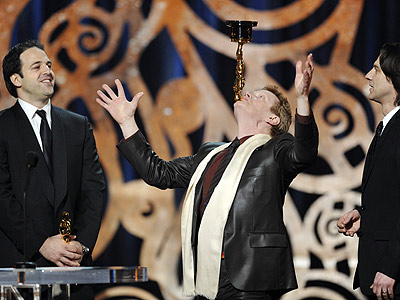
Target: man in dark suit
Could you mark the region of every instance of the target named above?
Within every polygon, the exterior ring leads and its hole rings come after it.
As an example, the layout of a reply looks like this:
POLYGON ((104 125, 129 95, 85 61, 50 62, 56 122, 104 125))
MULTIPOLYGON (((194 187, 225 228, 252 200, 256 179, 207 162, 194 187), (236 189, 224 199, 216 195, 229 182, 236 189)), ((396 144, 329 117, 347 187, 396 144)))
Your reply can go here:
POLYGON ((311 53, 307 59, 304 70, 301 61, 296 66, 297 113, 295 138, 287 132, 291 122, 291 113, 289 103, 276 87, 271 86, 243 95, 243 100, 235 103, 234 113, 238 123, 238 136, 232 143, 205 143, 196 154, 167 161, 162 160, 154 153, 135 123, 134 117, 138 101, 143 93, 136 94, 131 102, 127 102, 121 82, 117 79, 118 96, 107 85, 103 85, 109 96, 98 90, 97 102, 108 111, 119 124, 125 138, 117 147, 148 184, 164 189, 182 187, 188 188, 182 210, 181 220, 183 264, 183 293, 188 296, 197 295, 199 299, 277 299, 282 294, 297 287, 289 240, 283 220, 282 209, 286 191, 292 180, 316 158, 318 143, 318 131, 309 104, 308 95, 313 69, 311 53))
POLYGON ((400 98, 400 44, 387 43, 381 48, 380 53, 372 68, 365 76, 370 86, 368 98, 378 103, 382 106, 383 119, 378 126, 375 136, 369 148, 365 164, 362 181, 362 195, 361 200, 362 206, 357 207, 340 218, 338 222, 339 231, 347 236, 353 237, 356 232, 359 237, 358 264, 354 280, 354 288, 361 287, 361 291, 371 299, 394 299, 400 296, 400 286, 396 284, 400 278, 400 186, 399 182, 400 174, 400 114, 399 110, 400 98))
POLYGON ((99 162, 94 137, 87 118, 51 105, 50 98, 54 92, 55 77, 52 68, 52 63, 46 54, 42 45, 36 41, 29 41, 15 45, 3 59, 3 72, 5 83, 10 94, 18 99, 16 104, 0 113, 0 267, 11 267, 17 262, 31 261, 40 266, 82 266, 91 264, 91 253, 95 245, 102 217, 105 187, 103 172, 99 162), (72 240, 67 244, 58 232, 63 212, 68 212, 71 220, 72 240), (24 217, 24 201, 26 206, 26 217, 24 217), (34 152, 33 156, 25 156, 29 152, 34 152), (28 170, 34 164, 37 156, 37 165, 28 170))

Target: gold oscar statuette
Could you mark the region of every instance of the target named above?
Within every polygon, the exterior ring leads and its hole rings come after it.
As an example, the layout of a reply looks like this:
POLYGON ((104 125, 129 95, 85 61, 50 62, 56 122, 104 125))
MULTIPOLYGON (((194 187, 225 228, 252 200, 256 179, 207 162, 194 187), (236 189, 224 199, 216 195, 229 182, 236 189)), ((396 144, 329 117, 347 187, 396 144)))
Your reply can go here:
POLYGON ((235 102, 237 101, 241 101, 241 92, 244 87, 245 83, 244 73, 243 50, 243 45, 251 41, 252 39, 252 27, 257 26, 258 22, 256 21, 247 21, 229 20, 224 23, 231 28, 231 32, 230 36, 232 42, 238 42, 238 46, 236 54, 237 61, 235 82, 233 88, 235 96, 234 98, 235 102))
POLYGON ((62 236, 62 239, 67 243, 69 243, 71 240, 71 236, 70 238, 71 232, 71 220, 68 212, 64 211, 59 226, 59 232, 62 236))

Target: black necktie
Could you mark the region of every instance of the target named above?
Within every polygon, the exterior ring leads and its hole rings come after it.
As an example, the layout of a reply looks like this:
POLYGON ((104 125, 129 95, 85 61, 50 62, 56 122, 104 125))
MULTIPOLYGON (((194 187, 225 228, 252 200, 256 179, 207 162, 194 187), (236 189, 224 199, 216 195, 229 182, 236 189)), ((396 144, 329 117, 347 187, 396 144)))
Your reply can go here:
POLYGON ((383 128, 383 122, 381 121, 378 125, 375 132, 375 135, 372 142, 372 155, 374 155, 376 147, 380 138, 383 128))
POLYGON ((227 151, 221 162, 217 168, 216 172, 215 172, 211 181, 209 189, 205 198, 202 202, 200 208, 201 216, 210 199, 216 186, 219 182, 227 166, 231 160, 236 150, 239 146, 240 144, 240 140, 236 139, 227 147, 227 151))
POLYGON ((47 121, 46 116, 46 112, 43 110, 37 110, 36 112, 41 118, 40 132, 42 143, 44 157, 51 177, 52 177, 52 137, 51 130, 47 121))

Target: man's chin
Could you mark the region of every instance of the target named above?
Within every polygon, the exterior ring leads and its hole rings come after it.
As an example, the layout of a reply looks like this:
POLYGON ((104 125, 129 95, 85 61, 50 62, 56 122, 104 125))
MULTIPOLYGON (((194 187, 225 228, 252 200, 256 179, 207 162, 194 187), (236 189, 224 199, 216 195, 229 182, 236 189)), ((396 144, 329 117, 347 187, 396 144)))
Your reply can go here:
POLYGON ((234 105, 234 109, 237 105, 239 107, 244 105, 244 101, 242 100, 243 101, 238 101, 234 102, 233 107, 234 105))
POLYGON ((240 111, 243 110, 243 103, 239 103, 242 101, 238 101, 233 104, 234 113, 235 115, 239 113, 240 115, 240 111))
POLYGON ((367 96, 368 99, 372 101, 374 100, 373 93, 369 92, 367 96))
POLYGON ((53 96, 54 92, 54 87, 53 89, 49 89, 43 92, 43 93, 45 96, 51 98, 49 97, 53 96))

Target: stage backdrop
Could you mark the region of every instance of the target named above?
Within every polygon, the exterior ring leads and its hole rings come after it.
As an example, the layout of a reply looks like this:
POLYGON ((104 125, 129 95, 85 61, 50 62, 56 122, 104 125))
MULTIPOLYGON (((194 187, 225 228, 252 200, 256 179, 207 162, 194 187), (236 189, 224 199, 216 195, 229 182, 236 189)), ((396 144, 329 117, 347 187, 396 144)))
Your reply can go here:
MULTIPOLYGON (((193 154, 204 141, 229 141, 235 137, 236 127, 232 111, 236 45, 230 41, 224 21, 229 19, 258 21, 252 43, 244 46, 246 89, 260 88, 267 84, 274 84, 283 89, 295 108, 295 95, 293 85, 296 60, 305 60, 307 53, 314 52, 315 70, 311 95, 313 109, 320 131, 319 157, 317 162, 293 182, 286 197, 285 218, 293 249, 299 289, 284 296, 283 300, 316 299, 364 299, 360 292, 352 290, 352 280, 357 260, 357 238, 346 238, 338 234, 335 227, 338 217, 360 203, 360 185, 365 156, 376 125, 382 116, 378 106, 369 102, 366 97, 368 86, 363 76, 371 67, 384 41, 398 41, 400 2, 396 0, 281 0, 186 0, 0 0, 0 50, 1 58, 15 43, 29 39, 40 39, 54 64, 58 87, 52 100, 54 104, 89 116, 94 129, 100 156, 108 180, 108 199, 94 256, 96 265, 142 265, 148 268, 149 282, 131 285, 96 286, 97 299, 181 299, 180 224, 181 201, 184 190, 157 190, 146 185, 118 153, 115 146, 121 137, 118 127, 95 101, 96 91, 105 82, 113 87, 115 78, 121 79, 129 97, 140 91, 144 92, 137 116, 140 127, 161 157, 166 159, 193 154)), ((14 103, 2 83, 0 87, 0 108, 6 108, 14 103)))

